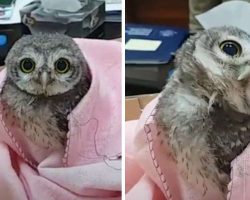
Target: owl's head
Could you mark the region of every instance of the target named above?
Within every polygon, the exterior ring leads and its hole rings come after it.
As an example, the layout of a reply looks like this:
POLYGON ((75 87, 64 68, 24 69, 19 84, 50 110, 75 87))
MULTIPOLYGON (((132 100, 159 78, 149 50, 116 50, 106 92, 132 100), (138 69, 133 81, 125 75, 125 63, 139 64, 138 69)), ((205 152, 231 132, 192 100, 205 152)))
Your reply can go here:
POLYGON ((203 31, 190 38, 184 46, 180 53, 177 57, 177 61, 183 61, 183 57, 187 59, 187 55, 195 62, 200 64, 211 76, 216 76, 222 78, 228 78, 237 81, 245 80, 250 78, 250 36, 245 32, 235 27, 217 27, 219 28, 214 28, 203 31))
POLYGON ((5 61, 7 69, 7 77, 13 81, 19 89, 33 95, 40 95, 51 96, 64 93, 72 89, 87 73, 87 65, 81 51, 73 40, 73 39, 67 36, 59 34, 39 34, 35 35, 24 36, 15 43, 9 52, 5 61))
POLYGON ((187 80, 191 78, 194 81, 210 92, 218 91, 225 100, 242 112, 248 108, 250 114, 249 104, 250 102, 250 37, 246 32, 234 27, 219 27, 202 31, 191 37, 187 41, 179 51, 176 56, 176 63, 177 67, 180 66, 181 70, 186 74, 187 80))

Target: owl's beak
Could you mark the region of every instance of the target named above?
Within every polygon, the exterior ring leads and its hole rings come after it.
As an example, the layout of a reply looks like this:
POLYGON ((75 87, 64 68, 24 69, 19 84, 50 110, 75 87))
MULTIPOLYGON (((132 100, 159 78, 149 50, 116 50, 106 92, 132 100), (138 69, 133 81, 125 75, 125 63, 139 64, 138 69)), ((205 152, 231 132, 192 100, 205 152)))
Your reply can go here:
POLYGON ((45 91, 49 81, 49 76, 47 72, 46 71, 42 72, 42 73, 40 77, 40 81, 42 86, 43 91, 45 91))
POLYGON ((240 74, 237 80, 242 81, 240 80, 244 80, 250 77, 250 66, 245 66, 240 72, 240 74))

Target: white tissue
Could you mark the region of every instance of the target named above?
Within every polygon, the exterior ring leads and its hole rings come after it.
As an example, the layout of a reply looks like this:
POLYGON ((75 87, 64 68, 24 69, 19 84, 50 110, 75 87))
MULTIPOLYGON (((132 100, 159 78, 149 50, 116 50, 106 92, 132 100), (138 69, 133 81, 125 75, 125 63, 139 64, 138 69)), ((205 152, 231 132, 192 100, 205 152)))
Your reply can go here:
POLYGON ((249 24, 250 16, 250 3, 242 1, 234 0, 236 1, 229 1, 221 4, 202 14, 196 16, 197 19, 203 27, 205 29, 221 26, 234 26, 239 28, 250 34, 250 22, 249 24))
POLYGON ((83 7, 80 1, 78 0, 41 0, 41 5, 44 9, 53 10, 57 10, 71 12, 76 12, 82 8, 83 7))

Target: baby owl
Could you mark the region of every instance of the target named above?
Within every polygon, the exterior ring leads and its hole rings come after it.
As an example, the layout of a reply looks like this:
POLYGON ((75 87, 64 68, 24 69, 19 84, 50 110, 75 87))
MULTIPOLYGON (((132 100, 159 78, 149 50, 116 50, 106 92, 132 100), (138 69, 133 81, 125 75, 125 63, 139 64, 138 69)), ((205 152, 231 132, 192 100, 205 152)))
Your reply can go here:
POLYGON ((227 185, 230 180, 230 162, 243 151, 250 142, 250 36, 240 29, 233 27, 219 27, 200 32, 190 37, 184 44, 176 54, 175 63, 176 70, 166 85, 159 100, 156 110, 156 123, 161 132, 159 137, 170 147, 172 156, 176 162, 178 168, 185 180, 195 187, 201 190, 205 199, 209 191, 216 189, 221 199, 225 199, 227 192, 227 185))
POLYGON ((18 40, 9 52, 5 62, 7 70, 7 76, 4 83, 1 94, 1 101, 4 106, 3 111, 5 117, 10 119, 14 117, 27 138, 35 144, 48 149, 59 149, 63 147, 66 139, 66 135, 68 131, 68 123, 67 116, 74 108, 88 91, 91 81, 90 72, 85 59, 77 45, 70 37, 59 34, 48 34, 41 34, 25 36, 18 40))

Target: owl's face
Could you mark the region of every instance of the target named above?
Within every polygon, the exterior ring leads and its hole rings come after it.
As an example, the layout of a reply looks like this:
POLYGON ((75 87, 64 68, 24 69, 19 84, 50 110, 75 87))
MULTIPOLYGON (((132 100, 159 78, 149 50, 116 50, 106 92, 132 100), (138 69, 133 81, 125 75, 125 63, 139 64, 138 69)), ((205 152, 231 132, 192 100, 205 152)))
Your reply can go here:
POLYGON ((195 48, 193 54, 194 58, 197 62, 201 63, 203 67, 207 70, 210 76, 215 76, 218 78, 225 79, 233 81, 242 81, 250 79, 250 36, 243 31, 233 27, 222 27, 208 30, 200 34, 198 38, 195 43, 195 48))
POLYGON ((215 92, 220 94, 233 108, 241 112, 250 114, 250 36, 240 29, 233 27, 218 27, 197 33, 197 34, 189 38, 187 41, 179 51, 176 56, 176 66, 182 66, 183 71, 187 74, 187 77, 193 77, 198 84, 209 90, 209 93, 215 92))
POLYGON ((30 94, 37 95, 51 96, 65 93, 71 89, 79 82, 87 67, 86 62, 80 50, 71 38, 64 35, 56 34, 41 34, 26 36, 16 42, 10 51, 6 59, 7 75, 16 85, 20 89, 30 94))

